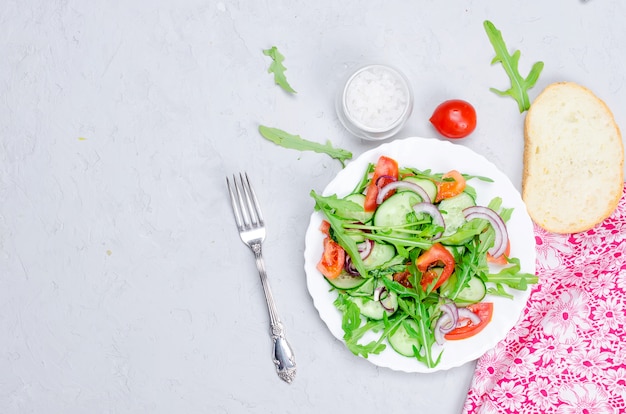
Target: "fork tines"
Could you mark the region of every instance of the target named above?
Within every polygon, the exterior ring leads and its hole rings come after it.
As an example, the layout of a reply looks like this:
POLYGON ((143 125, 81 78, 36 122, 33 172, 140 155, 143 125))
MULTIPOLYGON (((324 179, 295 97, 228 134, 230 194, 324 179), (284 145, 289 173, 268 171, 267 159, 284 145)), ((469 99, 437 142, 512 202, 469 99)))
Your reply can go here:
POLYGON ((239 173, 239 181, 234 174, 232 188, 228 176, 226 179, 230 195, 232 206, 234 212, 237 225, 240 228, 255 227, 264 225, 263 218, 258 200, 248 178, 247 173, 239 173))

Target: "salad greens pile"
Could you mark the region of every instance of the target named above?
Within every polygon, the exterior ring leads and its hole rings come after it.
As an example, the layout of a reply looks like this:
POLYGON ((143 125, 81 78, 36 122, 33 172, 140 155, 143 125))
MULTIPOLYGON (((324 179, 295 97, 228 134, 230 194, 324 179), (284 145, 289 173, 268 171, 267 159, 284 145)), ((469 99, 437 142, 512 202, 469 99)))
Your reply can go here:
POLYGON ((544 65, 541 61, 534 63, 527 77, 525 79, 519 72, 518 66, 521 53, 518 49, 511 56, 509 53, 500 31, 487 19, 484 23, 484 27, 496 54, 492 61, 492 64, 501 63, 511 82, 511 87, 505 91, 502 91, 494 88, 490 88, 491 91, 502 96, 510 96, 517 101, 520 113, 524 112, 530 108, 530 100, 528 96, 528 90, 535 85, 542 70, 544 65))
MULTIPOLYGON (((475 203, 476 190, 466 182, 473 179, 491 182, 490 178, 463 175, 465 182, 462 192, 447 199, 426 201, 406 183, 406 188, 399 186, 370 213, 364 208, 368 191, 383 191, 385 184, 380 184, 381 177, 375 177, 376 164, 369 163, 360 181, 349 195, 342 197, 335 195, 323 196, 312 190, 310 194, 315 201, 315 208, 323 214, 327 237, 337 244, 345 254, 343 265, 333 277, 327 277, 321 266, 329 257, 325 242, 324 256, 318 267, 337 296, 334 305, 342 314, 343 339, 351 352, 366 358, 371 354, 380 354, 390 345, 399 354, 417 359, 429 368, 436 367, 444 352, 435 353, 435 344, 441 344, 442 336, 438 333, 450 305, 461 314, 474 306, 483 304, 488 295, 513 298, 510 289, 525 290, 539 279, 533 274, 522 272, 519 259, 505 256, 503 264, 493 265, 488 260, 488 253, 494 245, 496 232, 489 220, 478 218, 464 220, 462 210, 469 204, 475 203), (420 261, 435 245, 442 245, 454 261, 454 270, 444 282, 436 280, 426 282, 425 275, 433 269, 442 278, 442 262, 435 260, 427 270, 420 266, 420 261), (431 216, 414 207, 424 203, 434 205, 445 219, 443 225, 431 216), (367 256, 363 254, 364 246, 371 248, 367 256)), ((422 180, 422 184, 446 182, 444 174, 404 167, 398 169, 395 181, 422 180)), ((514 214, 512 209, 503 207, 501 198, 496 197, 485 207, 495 212, 506 222, 514 214)), ((464 327, 460 325, 468 319, 458 318, 459 329, 469 331, 468 336, 475 334, 472 323, 464 327)))

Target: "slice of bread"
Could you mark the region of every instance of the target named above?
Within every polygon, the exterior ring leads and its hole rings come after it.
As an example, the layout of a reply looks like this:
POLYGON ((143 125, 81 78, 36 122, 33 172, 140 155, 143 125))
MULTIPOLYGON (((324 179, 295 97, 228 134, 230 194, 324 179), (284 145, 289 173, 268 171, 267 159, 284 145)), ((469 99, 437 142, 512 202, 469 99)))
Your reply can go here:
POLYGON ((531 105, 525 120, 524 133, 524 162, 522 186, 522 197, 526 204, 528 212, 534 222, 549 232, 565 234, 581 232, 590 229, 605 219, 615 210, 622 193, 623 179, 624 148, 620 131, 609 108, 588 89, 573 82, 558 82, 547 86, 531 105))

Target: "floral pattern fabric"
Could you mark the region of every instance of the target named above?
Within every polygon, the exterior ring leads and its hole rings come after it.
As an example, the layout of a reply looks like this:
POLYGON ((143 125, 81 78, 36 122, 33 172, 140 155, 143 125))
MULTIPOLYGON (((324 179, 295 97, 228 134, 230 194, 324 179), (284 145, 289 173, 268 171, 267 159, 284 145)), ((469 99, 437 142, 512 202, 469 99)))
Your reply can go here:
POLYGON ((626 338, 624 327, 626 320, 626 196, 623 196, 613 214, 602 223, 587 232, 565 235, 549 233, 535 225, 536 249, 537 253, 536 270, 541 282, 534 286, 527 304, 519 322, 499 344, 479 359, 463 411, 468 414, 507 413, 594 413, 626 413, 626 338))

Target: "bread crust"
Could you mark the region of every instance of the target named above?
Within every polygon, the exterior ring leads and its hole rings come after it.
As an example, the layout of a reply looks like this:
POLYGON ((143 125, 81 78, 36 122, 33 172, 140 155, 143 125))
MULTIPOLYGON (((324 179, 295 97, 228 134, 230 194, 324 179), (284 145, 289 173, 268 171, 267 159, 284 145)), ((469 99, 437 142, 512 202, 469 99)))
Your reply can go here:
POLYGON ((522 182, 522 197, 526 204, 529 215, 537 225, 550 232, 565 234, 586 231, 605 220, 615 210, 622 194, 624 176, 623 172, 624 148, 620 130, 609 107, 589 89, 574 82, 557 82, 547 86, 531 105, 524 123, 524 144, 522 182), (588 133, 597 130, 597 135, 588 133), (579 188, 575 193, 571 188, 579 188))

